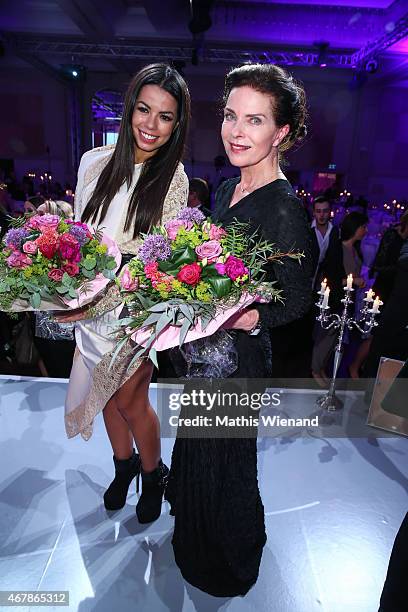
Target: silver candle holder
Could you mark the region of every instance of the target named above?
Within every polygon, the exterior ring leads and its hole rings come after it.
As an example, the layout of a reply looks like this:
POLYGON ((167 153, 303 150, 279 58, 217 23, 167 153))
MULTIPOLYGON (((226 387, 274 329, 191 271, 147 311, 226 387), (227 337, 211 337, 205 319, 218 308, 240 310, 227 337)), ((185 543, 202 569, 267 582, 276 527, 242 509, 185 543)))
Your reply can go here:
POLYGON ((323 283, 322 288, 318 293, 319 299, 316 305, 319 309, 320 313, 316 318, 323 329, 327 330, 332 328, 339 329, 339 333, 335 351, 334 360, 333 372, 328 391, 324 396, 318 398, 317 403, 320 407, 329 411, 336 411, 343 407, 343 401, 337 397, 335 391, 337 374, 342 355, 342 348, 345 330, 355 327, 364 337, 368 335, 374 327, 378 326, 378 322, 374 319, 379 312, 379 306, 383 304, 377 297, 372 308, 371 306, 373 301, 372 292, 368 291, 364 300, 364 306, 360 311, 358 319, 348 315, 349 305, 354 303, 351 297, 354 290, 351 286, 351 282, 349 279, 347 284, 344 288, 345 297, 341 301, 344 305, 342 314, 329 314, 330 308, 328 304, 329 290, 323 291, 323 283))

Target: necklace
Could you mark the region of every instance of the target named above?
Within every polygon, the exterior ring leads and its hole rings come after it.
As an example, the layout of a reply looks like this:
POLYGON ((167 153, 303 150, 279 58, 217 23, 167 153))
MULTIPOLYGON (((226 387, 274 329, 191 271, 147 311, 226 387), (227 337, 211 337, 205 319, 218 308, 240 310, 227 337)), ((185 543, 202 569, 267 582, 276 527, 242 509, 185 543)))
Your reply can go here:
POLYGON ((275 179, 268 179, 261 182, 257 183, 252 186, 248 188, 245 188, 241 186, 241 183, 239 183, 239 186, 241 193, 250 193, 256 189, 260 187, 264 186, 269 183, 273 181, 275 179))

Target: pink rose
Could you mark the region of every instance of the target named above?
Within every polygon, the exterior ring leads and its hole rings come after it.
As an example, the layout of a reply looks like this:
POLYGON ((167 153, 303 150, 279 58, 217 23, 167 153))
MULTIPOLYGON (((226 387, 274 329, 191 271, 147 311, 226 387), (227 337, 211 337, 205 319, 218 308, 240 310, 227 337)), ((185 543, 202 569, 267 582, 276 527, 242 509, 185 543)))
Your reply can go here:
POLYGON ((78 241, 70 234, 64 234, 60 236, 59 243, 59 251, 62 258, 67 260, 71 263, 78 263, 81 259, 80 245, 78 241))
POLYGON ((56 282, 60 282, 61 281, 64 274, 63 270, 56 268, 54 268, 48 272, 48 277, 52 280, 56 282))
POLYGON ((225 275, 226 273, 226 268, 225 264, 221 263, 217 263, 216 262, 215 267, 217 271, 220 275, 225 275))
POLYGON ((134 291, 138 288, 139 282, 137 276, 136 278, 132 278, 131 274, 127 266, 125 266, 122 271, 122 273, 120 277, 120 284, 122 289, 126 291, 134 291))
POLYGON ((35 241, 28 240, 30 241, 25 242, 22 247, 23 252, 29 254, 34 254, 37 252, 38 248, 38 247, 35 241))
POLYGON ((234 281, 240 277, 245 275, 249 273, 248 268, 245 267, 244 263, 241 259, 234 256, 229 256, 225 263, 225 272, 229 278, 234 281))
POLYGON ((212 223, 208 232, 210 240, 219 240, 228 233, 224 230, 224 229, 213 224, 212 223))
POLYGON ((30 226, 41 231, 48 229, 53 229, 55 230, 58 226, 61 220, 59 216, 50 214, 45 214, 43 215, 37 215, 31 218, 29 222, 30 226))
POLYGON ((222 248, 219 242, 215 240, 211 240, 197 246, 195 250, 198 256, 202 259, 206 258, 210 260, 216 259, 222 252, 222 248))
POLYGON ((175 220, 171 220, 165 224, 166 231, 169 239, 174 241, 180 228, 182 227, 189 231, 193 226, 192 222, 188 221, 175 220))
POLYGON ((7 264, 11 267, 22 269, 32 264, 32 259, 25 254, 18 251, 13 251, 7 259, 7 264))
POLYGON ((75 263, 71 263, 69 262, 62 266, 62 271, 67 273, 70 277, 76 276, 79 272, 79 266, 75 263))

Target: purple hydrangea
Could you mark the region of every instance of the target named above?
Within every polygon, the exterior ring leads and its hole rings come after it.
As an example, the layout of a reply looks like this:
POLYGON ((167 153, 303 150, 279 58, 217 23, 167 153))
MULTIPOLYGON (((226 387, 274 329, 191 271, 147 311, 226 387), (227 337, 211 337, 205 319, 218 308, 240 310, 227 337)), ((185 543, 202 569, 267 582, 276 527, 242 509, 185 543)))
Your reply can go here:
POLYGON ((194 223, 201 224, 205 219, 205 215, 197 208, 191 208, 187 207, 183 209, 178 213, 177 219, 183 221, 189 221, 194 223))
POLYGON ((169 241, 163 236, 159 234, 154 234, 146 237, 143 244, 138 251, 138 258, 145 264, 154 262, 158 260, 167 260, 171 255, 171 249, 169 241))
POLYGON ((82 246, 88 242, 89 238, 85 229, 77 225, 71 225, 69 232, 78 242, 78 243, 82 246))
POLYGON ((11 228, 5 235, 4 240, 6 247, 16 249, 21 249, 22 245, 26 239, 31 233, 24 228, 11 228))

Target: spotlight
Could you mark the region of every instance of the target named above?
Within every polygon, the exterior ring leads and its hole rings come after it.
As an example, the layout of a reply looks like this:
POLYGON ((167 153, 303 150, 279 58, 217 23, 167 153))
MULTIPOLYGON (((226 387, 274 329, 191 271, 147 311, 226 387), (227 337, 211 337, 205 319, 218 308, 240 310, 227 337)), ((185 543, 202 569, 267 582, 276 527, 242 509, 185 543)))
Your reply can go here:
POLYGON ((81 81, 85 80, 85 76, 86 70, 83 65, 68 64, 64 64, 60 67, 63 74, 68 80, 75 81, 81 81))
POLYGON ((365 66, 365 71, 370 74, 373 74, 377 72, 378 70, 379 65, 377 60, 376 59, 372 59, 368 61, 365 66))

